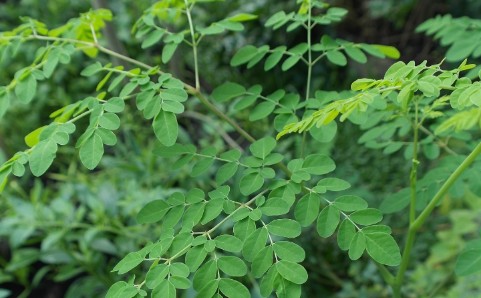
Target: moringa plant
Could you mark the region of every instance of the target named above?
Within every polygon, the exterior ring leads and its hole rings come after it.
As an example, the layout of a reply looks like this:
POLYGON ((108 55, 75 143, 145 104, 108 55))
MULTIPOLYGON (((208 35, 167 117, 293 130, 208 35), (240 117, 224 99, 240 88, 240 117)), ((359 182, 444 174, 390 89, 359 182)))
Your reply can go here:
MULTIPOLYGON (((73 137, 82 164, 89 170, 97 168, 105 152, 105 146, 115 146, 118 141, 115 131, 122 127, 122 114, 136 113, 148 122, 158 143, 154 151, 160 158, 173 162, 170 171, 187 168, 190 176, 189 183, 179 182, 179 188, 170 195, 150 201, 137 212, 136 220, 139 225, 158 225, 161 232, 144 243, 143 247, 129 253, 112 269, 123 277, 110 287, 106 297, 176 297, 182 290, 195 291, 197 297, 249 297, 255 293, 264 297, 300 297, 309 274, 302 264, 306 257, 305 250, 294 240, 313 225, 320 237, 336 237, 337 245, 354 261, 369 255, 396 298, 400 296, 416 235, 453 184, 460 179, 481 152, 481 145, 477 145, 454 171, 419 178, 418 170, 425 160, 437 158, 441 148, 449 154, 456 154, 449 145, 451 130, 467 130, 480 123, 479 83, 461 76, 461 72, 475 66, 464 62, 454 70, 442 70, 441 64, 433 65, 397 62, 388 69, 383 79, 361 79, 353 82, 351 90, 330 96, 314 87, 314 71, 323 60, 338 66, 346 66, 349 59, 366 64, 368 55, 380 58, 399 58, 399 52, 391 46, 359 44, 325 35, 315 36, 313 29, 339 22, 348 11, 320 1, 301 0, 296 11, 275 13, 264 22, 265 30, 305 31, 305 41, 293 46, 247 45, 239 49, 230 61, 232 67, 257 68, 262 62, 264 71, 285 72, 295 66, 306 68, 304 90, 264 90, 262 84, 247 86, 227 80, 211 92, 202 85, 202 71, 198 63, 204 40, 243 30, 245 22, 256 20, 257 15, 241 13, 207 24, 195 20, 210 0, 173 0, 156 2, 140 16, 133 29, 143 49, 162 44, 160 64, 143 62, 110 49, 102 40, 102 27, 113 17, 107 9, 92 10, 58 28, 50 29, 39 21, 24 17, 22 25, 0 35, 0 47, 6 57, 27 41, 42 42, 31 65, 19 70, 9 84, 0 88, 0 115, 4 115, 13 101, 30 104, 38 90, 38 84, 49 81, 59 64, 69 64, 73 55, 82 52, 95 61, 81 72, 81 76, 95 79, 98 83, 91 95, 52 112, 51 123, 35 130, 24 138, 28 149, 14 155, 0 167, 0 187, 8 187, 10 176, 24 176, 27 163, 34 177, 44 175, 54 162, 59 146, 68 146, 73 137), (359 141, 369 147, 380 149, 386 154, 393 154, 404 148, 411 165, 407 189, 385 200, 378 209, 359 196, 342 192, 351 187, 347 177, 334 177, 335 163, 327 154, 317 151, 319 144, 331 142, 336 133, 338 116, 340 123, 347 119, 367 130, 359 141), (221 147, 199 142, 184 129, 179 119, 184 114, 197 108, 199 103, 214 117, 224 143, 221 147), (192 83, 167 73, 164 66, 172 60, 177 50, 186 46, 192 50, 188 63, 193 69, 192 83), (382 223, 383 214, 400 211, 409 206, 407 237, 393 237, 391 228, 382 223), (100 53, 122 61, 134 68, 98 62, 100 53), (262 130, 255 126, 267 119, 268 127, 262 130), (397 242, 405 242, 402 255, 397 242)), ((473 245, 460 255, 456 271, 462 275, 481 270, 481 265, 473 252, 480 248, 473 245)))

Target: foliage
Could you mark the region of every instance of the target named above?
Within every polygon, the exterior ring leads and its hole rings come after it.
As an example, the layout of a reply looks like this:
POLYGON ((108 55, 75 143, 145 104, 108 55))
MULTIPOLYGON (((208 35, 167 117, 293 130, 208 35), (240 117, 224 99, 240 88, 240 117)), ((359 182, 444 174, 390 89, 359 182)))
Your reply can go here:
MULTIPOLYGON (((264 24, 267 29, 305 32, 306 40, 293 46, 246 45, 238 49, 229 62, 232 67, 252 68, 262 61, 264 70, 287 72, 297 65, 306 68, 305 90, 268 90, 260 84, 247 87, 227 79, 209 93, 203 85, 199 45, 207 39, 244 30, 244 23, 256 20, 258 16, 248 13, 238 13, 204 24, 195 22, 197 8, 210 4, 210 0, 172 1, 159 1, 146 9, 132 29, 143 50, 162 44, 159 66, 153 66, 108 48, 103 41, 103 30, 113 14, 107 9, 91 10, 54 29, 37 20, 23 17, 21 26, 0 35, 0 48, 7 56, 28 41, 42 41, 31 65, 18 70, 9 84, 0 88, 0 116, 5 116, 13 102, 33 103, 43 82, 50 80, 56 69, 69 64, 78 52, 96 60, 79 74, 96 83, 95 91, 50 113, 51 123, 33 131, 25 137, 26 150, 16 153, 0 167, 0 188, 10 189, 12 176, 27 176, 26 165, 33 176, 40 177, 49 171, 57 156, 74 139, 80 162, 88 170, 110 168, 105 155, 125 141, 118 131, 132 122, 150 127, 147 139, 155 139, 155 145, 145 151, 156 156, 145 181, 126 183, 113 203, 94 198, 91 190, 59 192, 57 199, 39 200, 33 194, 30 203, 11 197, 8 202, 12 207, 11 216, 0 223, 1 231, 16 250, 6 269, 8 277, 29 275, 29 265, 38 260, 48 264, 33 278, 38 281, 51 271, 57 281, 88 271, 95 265, 112 266, 103 254, 88 254, 88 258, 69 253, 72 246, 79 246, 81 252, 97 251, 121 257, 112 270, 118 277, 102 276, 109 289, 106 297, 175 297, 182 292, 194 291, 198 297, 248 297, 252 295, 288 297, 300 297, 310 274, 305 265, 306 251, 295 239, 312 228, 322 239, 334 236, 338 246, 353 261, 368 255, 395 297, 400 297, 416 236, 436 206, 461 183, 467 184, 466 190, 476 192, 476 177, 480 177, 478 167, 470 168, 481 151, 481 145, 472 144, 468 131, 480 124, 480 84, 460 74, 476 66, 463 61, 456 69, 445 70, 438 64, 395 62, 381 79, 359 79, 352 83, 351 91, 331 92, 312 89, 313 72, 324 58, 334 65, 345 66, 349 59, 366 64, 368 56, 399 59, 400 53, 394 47, 351 42, 325 34, 314 40, 313 29, 341 21, 348 11, 320 1, 298 1, 297 11, 274 13, 264 24), (352 184, 335 176, 336 162, 322 148, 336 136, 338 115, 340 122, 348 119, 366 131, 358 140, 368 148, 383 149, 384 155, 393 154, 404 148, 404 157, 412 162, 408 187, 383 200, 377 209, 357 194, 346 192, 352 184), (192 84, 165 71, 165 66, 186 46, 192 49, 192 84), (409 210, 406 246, 401 253, 391 227, 383 223, 384 215, 399 212, 408 206, 409 210), (214 130, 192 132, 184 119, 185 114, 214 122, 214 130), (451 147, 453 140, 465 141, 463 152, 472 152, 466 157, 446 158, 442 153, 458 155, 451 147), (101 53, 132 65, 127 66, 97 61, 101 53), (80 197, 77 211, 64 203, 75 194, 80 197), (139 192, 152 180, 167 187, 139 192), (430 169, 422 163, 437 159, 439 164, 430 169), (152 178, 161 167, 164 175, 159 182, 152 178), (198 117, 199 103, 210 112, 198 117)), ((472 240, 461 252, 454 271, 461 276, 481 271, 477 256, 480 241, 472 240)), ((87 278, 79 284, 96 296, 95 281, 87 278)), ((103 189, 102 175, 92 172, 103 189)), ((127 166, 136 162, 128 154, 127 166)))

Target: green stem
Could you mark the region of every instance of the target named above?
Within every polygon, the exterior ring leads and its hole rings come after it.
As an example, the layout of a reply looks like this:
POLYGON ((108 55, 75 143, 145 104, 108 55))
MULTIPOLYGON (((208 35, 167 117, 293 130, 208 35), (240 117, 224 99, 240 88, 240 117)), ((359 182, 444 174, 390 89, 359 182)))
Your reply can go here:
POLYGON ((433 210, 439 203, 444 197, 450 188, 457 180, 463 172, 467 170, 468 168, 475 160, 481 153, 481 141, 474 149, 458 167, 450 176, 442 186, 433 198, 428 205, 423 211, 416 219, 411 226, 411 229, 417 231, 422 226, 433 210))
POLYGON ((393 290, 393 297, 397 298, 401 298, 401 288, 408 265, 412 248, 414 244, 415 236, 417 232, 428 218, 434 209, 444 197, 451 187, 469 167, 481 153, 481 144, 480 142, 444 183, 425 209, 421 213, 410 225, 404 250, 399 270, 392 286, 393 290))
POLYGON ((188 2, 187 0, 184 0, 186 8, 186 13, 189 25, 190 35, 191 33, 192 44, 194 63, 195 83, 195 89, 200 90, 199 70, 198 66, 197 49, 197 42, 195 38, 195 33, 191 15, 190 11, 191 7, 189 7, 188 2))
POLYGON ((308 21, 307 30, 307 37, 308 59, 307 63, 308 69, 307 76, 306 91, 305 98, 306 102, 309 98, 310 94, 310 89, 312 72, 312 68, 313 64, 312 61, 311 40, 311 29, 312 31, 311 23, 311 19, 312 7, 311 3, 309 3, 308 14, 308 18, 307 23, 308 21))
POLYGON ((409 220, 410 224, 415 220, 416 214, 416 191, 417 173, 417 169, 419 164, 418 157, 418 133, 419 129, 418 116, 418 104, 416 100, 415 105, 415 117, 413 125, 414 138, 413 143, 413 151, 412 164, 410 176, 410 207, 409 220))

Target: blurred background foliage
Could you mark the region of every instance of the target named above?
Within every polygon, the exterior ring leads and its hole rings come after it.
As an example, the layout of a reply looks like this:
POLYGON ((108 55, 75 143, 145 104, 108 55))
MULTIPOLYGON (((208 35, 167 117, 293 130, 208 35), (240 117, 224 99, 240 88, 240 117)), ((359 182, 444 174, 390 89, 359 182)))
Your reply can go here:
MULTIPOLYGON (((150 129, 133 110, 123 114, 122 125, 118 135, 121 142, 109 151, 96 172, 90 173, 81 166, 72 148, 63 148, 49 173, 38 180, 28 176, 12 181, 0 197, 0 297, 101 297, 118 276, 110 271, 118 260, 128 252, 136 250, 156 236, 156 225, 136 225, 135 215, 146 202, 167 196, 179 188, 208 186, 211 182, 207 175, 194 182, 187 178, 189 169, 172 170, 172 164, 154 155, 155 139, 150 129)), ((443 59, 447 49, 428 36, 415 32, 416 26, 437 15, 451 14, 454 18, 464 16, 481 20, 481 2, 472 0, 418 0, 336 0, 329 3, 349 10, 347 17, 337 25, 316 29, 312 38, 319 38, 325 33, 354 42, 392 45, 400 49, 402 61, 437 63, 443 59)), ((246 44, 263 45, 294 45, 305 39, 305 33, 299 30, 288 36, 282 31, 266 30, 262 25, 268 17, 279 10, 290 11, 296 9, 295 1, 230 1, 208 3, 195 11, 196 22, 202 24, 224 18, 227 11, 232 14, 243 12, 259 15, 259 19, 246 23, 246 31, 225 34, 221 39, 206 39, 199 50, 202 85, 207 93, 227 79, 248 86, 261 82, 266 93, 281 88, 302 93, 305 83, 305 69, 301 66, 268 76, 260 66, 250 69, 229 67, 229 61, 237 49, 246 44)), ((469 190, 461 183, 455 188, 426 229, 436 233, 421 233, 413 254, 417 269, 409 273, 408 297, 481 297, 480 277, 457 278, 452 274, 455 258, 466 240, 479 234, 481 208, 480 191, 469 190), (429 260, 420 266, 422 259, 429 260)), ((363 131, 349 122, 339 126, 337 137, 330 143, 321 145, 312 139, 309 151, 328 151, 337 163, 336 176, 348 180, 354 187, 349 191, 370 199, 370 204, 378 206, 384 198, 408 184, 409 164, 402 155, 384 155, 379 151, 356 144, 363 131)), ((113 11, 114 40, 108 45, 150 64, 160 64, 161 46, 142 50, 130 31, 136 20, 152 2, 146 0, 128 1, 7 0, 0 2, 0 32, 19 26, 19 16, 28 16, 43 21, 52 29, 92 7, 105 7, 113 11)), ((322 240, 313 231, 306 231, 298 240, 308 254, 305 265, 309 272, 309 281, 304 288, 306 297, 388 297, 388 291, 372 262, 351 262, 345 254, 337 249, 333 239, 322 240)), ((51 112, 78 99, 91 95, 95 89, 95 81, 78 77, 79 73, 90 61, 77 54, 69 64, 58 69, 48 83, 41 83, 37 98, 31 106, 15 104, 0 121, 0 162, 25 147, 23 136, 46 123, 51 112)), ((346 90, 354 79, 366 76, 379 77, 393 61, 370 58, 366 65, 350 62, 344 69, 325 62, 314 69, 314 86, 316 90, 346 90)), ((192 102, 180 121, 183 131, 180 137, 193 139, 199 146, 210 144, 221 149, 225 144, 216 131, 232 132, 228 126, 210 117, 202 106, 192 102)), ((22 46, 14 56, 2 57, 0 64, 0 85, 7 85, 17 70, 31 63, 39 42, 29 42, 22 46)), ((192 83, 193 77, 189 48, 181 48, 164 68, 182 80, 192 83)), ((394 214, 386 218, 397 236, 404 233, 406 215, 394 214)), ((250 127, 246 113, 243 125, 257 136, 261 136, 272 127, 266 122, 250 127)), ((460 137, 454 145, 461 153, 470 145, 468 139, 460 137)), ((420 171, 426 172, 435 164, 425 161, 420 171)), ((101 56, 102 62, 108 62, 109 57, 101 56)), ((478 57, 469 62, 480 62, 478 57)), ((441 151, 441 157, 450 155, 441 151)), ((234 132, 230 137, 239 138, 234 132)))

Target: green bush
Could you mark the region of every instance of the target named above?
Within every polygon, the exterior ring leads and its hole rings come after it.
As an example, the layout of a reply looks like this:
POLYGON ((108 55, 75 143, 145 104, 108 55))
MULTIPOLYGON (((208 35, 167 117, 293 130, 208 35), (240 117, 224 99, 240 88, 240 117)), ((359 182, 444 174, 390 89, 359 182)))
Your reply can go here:
MULTIPOLYGON (((480 83, 461 74, 476 67, 465 60, 457 67, 445 70, 442 65, 399 61, 390 66, 381 79, 362 78, 353 82, 350 90, 327 91, 316 88, 321 62, 336 66, 367 62, 369 57, 399 59, 400 53, 392 46, 352 42, 314 31, 341 21, 348 11, 320 1, 297 1, 299 6, 267 17, 236 11, 213 21, 208 11, 220 4, 208 0, 160 1, 147 8, 133 26, 134 36, 140 40, 140 48, 159 55, 129 56, 109 46, 115 44, 105 27, 113 14, 107 9, 91 10, 55 29, 26 16, 21 25, 0 35, 0 49, 7 58, 30 42, 40 44, 30 65, 17 70, 9 83, 0 88, 0 115, 5 117, 16 103, 31 107, 45 86, 55 90, 54 73, 78 61, 78 52, 94 60, 72 80, 95 84, 90 93, 42 114, 52 122, 34 130, 24 138, 28 149, 16 153, 0 167, 0 189, 5 189, 4 217, 0 222, 0 235, 7 238, 13 255, 4 261, 1 282, 15 281, 25 288, 21 295, 27 296, 44 280, 65 281, 75 277, 66 295, 70 297, 143 297, 195 296, 200 297, 297 297, 332 293, 342 287, 339 297, 434 295, 449 282, 457 285, 446 297, 454 296, 467 281, 461 277, 480 272, 480 242, 476 238, 480 170, 476 159, 481 150, 472 131, 480 124, 480 83), (230 59, 232 70, 222 67, 218 75, 208 62, 213 55, 209 47, 244 30, 246 24, 262 19, 265 29, 306 38, 294 44, 243 44, 230 59), (438 205, 454 225, 449 232, 426 236, 423 229, 436 230, 437 218, 431 215, 438 205), (454 266, 429 280, 417 278, 441 262, 454 266), (13 176, 29 177, 39 177, 27 194, 13 176), (321 271, 337 286, 320 286, 313 277, 321 271), (278 89, 272 81, 283 76, 298 79, 278 89), (340 158, 343 152, 353 153, 337 168, 333 157, 340 158), (416 237, 437 244, 430 249, 415 243, 416 237), (340 278, 335 271, 349 267, 351 278, 340 278), (454 220, 460 213, 466 222, 459 228, 454 220), (378 151, 355 158, 367 148, 378 151), (392 155, 398 155, 392 165, 385 164, 392 155), (256 78, 242 79, 242 74, 254 74, 256 78), (379 275, 358 278, 376 271, 379 275), (256 81, 251 87, 242 83, 256 81), (404 243, 402 253, 397 243, 404 243)), ((430 20, 418 29, 434 33, 440 25, 430 20)), ((462 60, 473 51, 465 51, 450 60, 462 60)))

